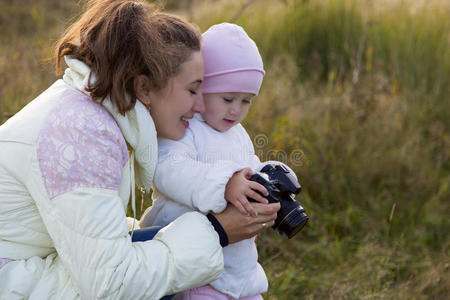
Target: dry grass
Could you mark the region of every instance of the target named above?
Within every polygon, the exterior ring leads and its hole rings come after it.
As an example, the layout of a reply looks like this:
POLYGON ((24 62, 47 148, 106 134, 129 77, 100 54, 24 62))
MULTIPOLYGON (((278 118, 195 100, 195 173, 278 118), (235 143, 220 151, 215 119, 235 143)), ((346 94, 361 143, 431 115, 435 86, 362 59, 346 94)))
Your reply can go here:
MULTIPOLYGON (((270 287, 265 299, 444 299, 449 294, 450 284, 449 272, 450 152, 450 18, 449 1, 381 1, 321 0, 193 1, 168 1, 168 7, 194 21, 204 30, 214 23, 233 20, 244 27, 255 40, 263 53, 267 74, 260 94, 255 100, 245 124, 251 136, 264 138, 262 144, 254 144, 262 159, 280 158, 294 168, 304 188, 299 198, 311 219, 307 227, 292 240, 286 240, 269 230, 259 238, 260 260, 269 277, 270 287)), ((71 1, 0 1, 0 112, 15 112, 45 89, 55 78, 52 64, 48 61, 53 43, 73 16, 79 12, 79 5, 71 1)))

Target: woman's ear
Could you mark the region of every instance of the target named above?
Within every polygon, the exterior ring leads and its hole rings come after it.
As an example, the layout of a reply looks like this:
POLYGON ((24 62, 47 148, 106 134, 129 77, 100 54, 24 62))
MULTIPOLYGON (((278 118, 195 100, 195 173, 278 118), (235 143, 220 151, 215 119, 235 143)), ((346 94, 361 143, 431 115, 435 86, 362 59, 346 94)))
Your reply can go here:
POLYGON ((147 76, 143 75, 138 75, 134 80, 134 88, 136 95, 137 99, 142 103, 149 109, 151 105, 151 85, 149 80, 147 76))

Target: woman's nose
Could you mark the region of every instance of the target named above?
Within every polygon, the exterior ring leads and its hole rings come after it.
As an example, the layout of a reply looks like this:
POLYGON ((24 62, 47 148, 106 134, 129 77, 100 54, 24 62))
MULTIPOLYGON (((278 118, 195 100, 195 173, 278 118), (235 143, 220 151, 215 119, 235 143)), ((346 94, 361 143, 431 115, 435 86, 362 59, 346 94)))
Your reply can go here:
POLYGON ((205 106, 203 96, 201 93, 199 93, 195 100, 194 104, 193 109, 195 113, 203 113, 205 110, 205 106))

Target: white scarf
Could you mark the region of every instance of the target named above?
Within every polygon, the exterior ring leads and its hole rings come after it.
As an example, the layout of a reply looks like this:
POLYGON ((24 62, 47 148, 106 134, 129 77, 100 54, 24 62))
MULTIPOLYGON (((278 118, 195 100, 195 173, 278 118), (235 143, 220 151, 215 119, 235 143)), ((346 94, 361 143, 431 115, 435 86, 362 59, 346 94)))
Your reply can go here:
MULTIPOLYGON (((131 187, 133 212, 135 213, 134 178, 135 176, 139 185, 144 187, 148 193, 151 188, 157 161, 157 139, 156 128, 148 110, 138 99, 134 108, 125 113, 125 116, 121 115, 113 104, 108 96, 103 100, 103 105, 110 113, 117 123, 125 139, 131 148, 130 168, 131 170, 131 187), (136 160, 137 166, 134 173, 134 160, 136 160)), ((90 96, 89 92, 86 91, 91 70, 85 63, 69 56, 64 56, 65 61, 68 66, 63 76, 63 80, 69 85, 82 92, 90 96)), ((91 74, 90 83, 95 82, 95 74, 91 74)))

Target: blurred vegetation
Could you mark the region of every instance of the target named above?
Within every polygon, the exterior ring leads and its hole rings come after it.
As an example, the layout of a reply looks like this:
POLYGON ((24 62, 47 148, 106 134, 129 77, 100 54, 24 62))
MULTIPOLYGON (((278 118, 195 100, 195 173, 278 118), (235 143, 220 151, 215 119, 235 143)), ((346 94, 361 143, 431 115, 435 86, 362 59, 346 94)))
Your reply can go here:
MULTIPOLYGON (((445 299, 450 292, 450 218, 450 5, 448 1, 327 0, 191 1, 168 1, 157 2, 198 24, 203 31, 213 24, 223 22, 234 22, 244 27, 260 48, 267 72, 260 94, 255 100, 244 125, 255 140, 255 149, 262 160, 279 159, 290 165, 299 177, 303 190, 297 198, 307 210, 310 220, 306 228, 292 240, 287 240, 270 230, 258 237, 260 260, 269 278, 269 292, 263 296, 267 299, 445 299)), ((50 0, 2 1, 0 8, 0 113, 14 113, 43 90, 55 79, 51 57, 51 47, 64 28, 80 10, 78 2, 50 0)))

